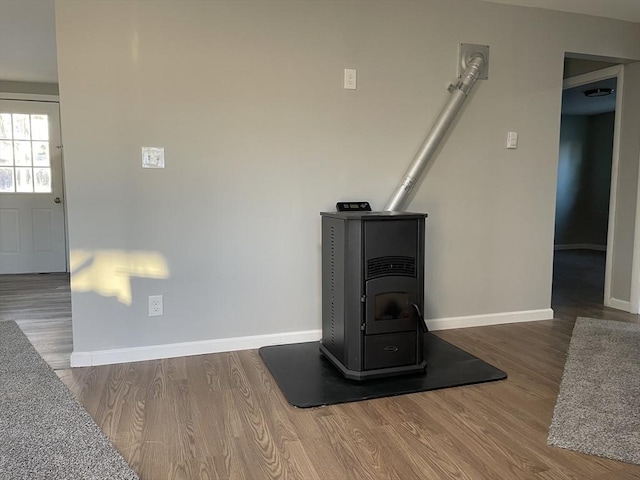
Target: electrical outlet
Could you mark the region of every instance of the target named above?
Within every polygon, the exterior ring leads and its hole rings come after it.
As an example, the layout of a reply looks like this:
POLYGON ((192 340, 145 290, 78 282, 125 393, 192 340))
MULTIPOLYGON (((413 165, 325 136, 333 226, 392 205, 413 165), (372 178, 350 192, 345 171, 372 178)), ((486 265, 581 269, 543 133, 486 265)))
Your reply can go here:
POLYGON ((149 316, 163 316, 163 295, 156 295, 154 296, 149 296, 149 316))
POLYGON ((356 89, 356 70, 354 69, 344 69, 344 89, 356 89))

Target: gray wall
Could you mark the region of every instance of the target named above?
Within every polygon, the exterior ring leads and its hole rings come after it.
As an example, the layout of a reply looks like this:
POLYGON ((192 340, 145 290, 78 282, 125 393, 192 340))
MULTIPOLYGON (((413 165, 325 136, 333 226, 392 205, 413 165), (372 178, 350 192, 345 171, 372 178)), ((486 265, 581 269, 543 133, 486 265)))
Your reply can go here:
MULTIPOLYGON (((612 261, 615 274, 612 276, 611 297, 630 303, 631 295, 632 272, 637 196, 638 192, 640 137, 640 88, 640 62, 624 66, 624 83, 622 87, 624 100, 621 113, 621 142, 619 148, 620 161, 618 168, 617 202, 615 208, 616 220, 612 261)), ((618 84, 618 93, 622 90, 618 84)))
POLYGON ((556 204, 555 245, 587 245, 606 246, 607 237, 613 139, 615 114, 611 112, 605 114, 589 116, 583 115, 562 115, 560 141, 556 204))
POLYGON ((564 63, 564 70, 563 77, 567 78, 580 75, 602 69, 616 65, 615 63, 572 58, 565 58, 564 63))
MULTIPOLYGON (((407 209, 427 213, 427 317, 434 318, 546 309, 550 300, 563 60, 566 51, 631 59, 640 59, 640 24, 474 1, 226 2, 86 2, 56 1, 58 61, 73 277, 86 281, 72 293, 75 351, 86 351, 315 329, 320 327, 320 210, 332 210, 337 200, 364 199, 381 209, 447 96, 446 87, 455 78, 458 43, 470 42, 491 45, 490 80, 479 82, 407 209), (133 276, 130 303, 118 301, 113 293, 123 281, 96 269, 87 275, 91 255, 125 258, 148 251, 167 262, 167 279, 133 276), (165 146, 166 170, 141 170, 140 146, 165 146), (147 296, 165 295, 165 316, 148 318, 147 296), (358 69, 358 90, 342 90, 343 68, 358 69), (509 129, 520 132, 519 150, 505 150, 503 138, 509 129)), ((125 270, 140 273, 146 265, 124 264, 125 270)))
POLYGON ((593 243, 597 245, 606 245, 607 237, 609 210, 611 178, 611 167, 614 132, 615 112, 589 116, 589 129, 591 133, 588 144, 590 152, 591 173, 589 185, 589 196, 590 218, 588 223, 590 227, 590 239, 587 243, 593 243))
POLYGON ((0 92, 7 93, 18 93, 50 95, 58 95, 59 91, 58 84, 52 83, 23 82, 0 80, 0 92))

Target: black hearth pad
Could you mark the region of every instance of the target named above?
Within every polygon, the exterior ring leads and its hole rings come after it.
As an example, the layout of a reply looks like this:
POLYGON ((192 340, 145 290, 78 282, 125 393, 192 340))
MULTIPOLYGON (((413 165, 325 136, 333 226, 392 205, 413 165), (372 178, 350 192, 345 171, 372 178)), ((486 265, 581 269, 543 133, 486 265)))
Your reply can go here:
POLYGON ((333 365, 319 353, 319 342, 312 342, 264 347, 259 349, 260 355, 287 400, 291 405, 302 408, 322 406, 398 395, 506 379, 506 373, 428 332, 425 336, 425 357, 427 361, 427 369, 426 373, 360 381, 346 379, 333 365))

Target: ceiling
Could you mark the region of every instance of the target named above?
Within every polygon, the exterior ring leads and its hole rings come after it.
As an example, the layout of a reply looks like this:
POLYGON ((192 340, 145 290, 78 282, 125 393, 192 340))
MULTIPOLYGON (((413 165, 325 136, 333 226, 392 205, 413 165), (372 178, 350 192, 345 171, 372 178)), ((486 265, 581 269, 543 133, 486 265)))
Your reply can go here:
MULTIPOLYGON (((0 80, 51 83, 57 83, 57 71, 54 0, 0 0, 0 80)), ((626 20, 640 23, 640 0, 482 0, 490 2, 551 9, 626 20)))
POLYGON ((515 5, 519 6, 532 7, 576 13, 640 23, 640 0, 481 0, 487 2, 515 5))
POLYGON ((570 88, 563 90, 562 103, 562 115, 593 115, 615 111, 616 96, 615 92, 617 81, 616 77, 570 88), (600 97, 585 97, 584 92, 595 88, 611 88, 615 91, 611 95, 600 97))

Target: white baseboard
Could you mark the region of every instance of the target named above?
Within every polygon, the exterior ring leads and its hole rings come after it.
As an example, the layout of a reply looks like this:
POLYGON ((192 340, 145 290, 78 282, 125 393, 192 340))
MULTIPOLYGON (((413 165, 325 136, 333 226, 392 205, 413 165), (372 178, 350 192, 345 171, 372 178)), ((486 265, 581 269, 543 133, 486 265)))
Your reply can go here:
POLYGON ((77 352, 73 351, 71 355, 70 360, 70 367, 77 367, 90 366, 92 365, 91 361, 92 357, 91 352, 77 352))
POLYGON ((231 338, 192 342, 126 348, 85 352, 73 352, 71 356, 71 367, 81 367, 133 362, 214 353, 260 348, 264 346, 317 341, 321 339, 321 330, 303 331, 231 338))
POLYGON ((549 309, 509 312, 458 317, 453 317, 434 319, 428 319, 427 323, 430 330, 440 330, 481 326, 515 323, 536 321, 554 319, 554 311, 550 308, 549 309))
POLYGON ((607 251, 607 245, 589 244, 584 243, 582 244, 570 244, 554 245, 554 250, 577 250, 579 249, 584 250, 607 251))
POLYGON ((627 312, 631 312, 631 302, 618 299, 611 297, 607 302, 605 302, 606 306, 627 312))
MULTIPOLYGON (((71 356, 71 367, 80 367, 124 363, 196 355, 251 349, 272 345, 319 341, 321 337, 321 329, 304 331, 241 337, 203 341, 115 349, 85 352, 73 352, 71 356)), ((430 330, 439 330, 480 326, 535 321, 553 319, 553 309, 536 310, 433 319, 427 321, 430 330)))

